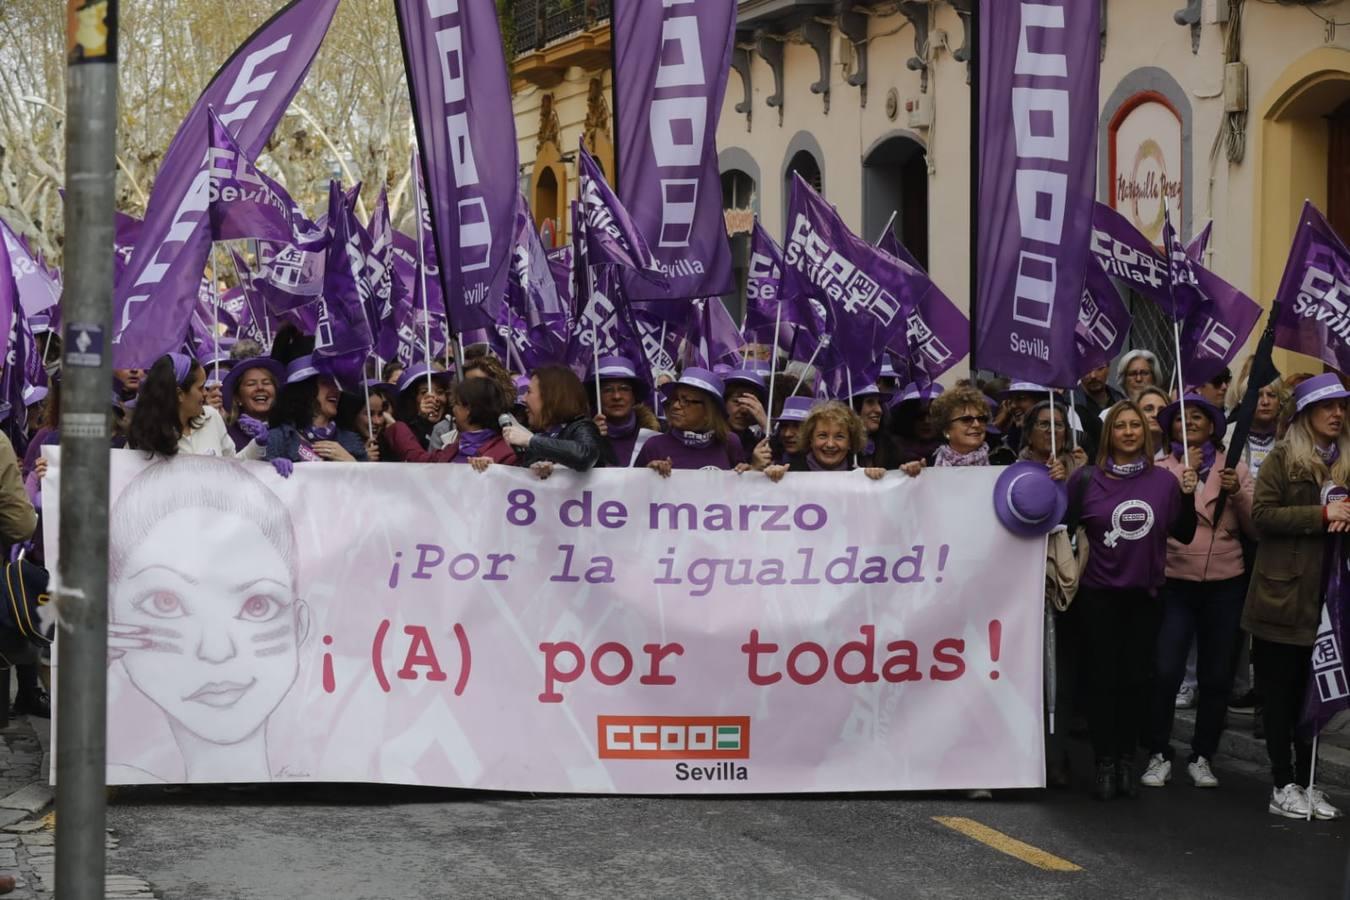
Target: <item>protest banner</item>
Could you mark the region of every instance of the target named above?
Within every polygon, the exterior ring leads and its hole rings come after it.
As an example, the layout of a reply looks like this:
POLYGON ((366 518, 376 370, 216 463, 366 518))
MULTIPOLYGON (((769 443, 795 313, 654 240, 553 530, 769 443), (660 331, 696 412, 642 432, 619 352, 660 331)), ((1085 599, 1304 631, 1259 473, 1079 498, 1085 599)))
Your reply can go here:
MULTIPOLYGON (((446 465, 301 465, 284 481, 269 466, 194 455, 154 462, 133 451, 113 451, 111 487, 108 783, 347 781, 539 792, 613 793, 790 792, 1030 787, 1043 785, 1042 668, 1044 540, 1017 537, 997 523, 990 500, 999 469, 927 472, 872 482, 862 473, 790 474, 777 485, 760 476, 692 471, 665 480, 648 471, 557 472, 543 482, 524 469, 446 465)), ((51 448, 44 494, 59 497, 59 452, 51 448)), ((60 511, 52 503, 46 521, 47 548, 56 548, 60 511)))

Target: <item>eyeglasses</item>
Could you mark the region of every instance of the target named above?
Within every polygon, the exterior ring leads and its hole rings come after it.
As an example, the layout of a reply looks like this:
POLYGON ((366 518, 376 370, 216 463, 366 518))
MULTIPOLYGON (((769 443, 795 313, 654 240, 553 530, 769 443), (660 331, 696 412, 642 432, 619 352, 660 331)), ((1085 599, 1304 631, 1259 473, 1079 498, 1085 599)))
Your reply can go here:
MULTIPOLYGON (((1051 430, 1051 423, 1046 421, 1039 421, 1035 423, 1034 428, 1039 431, 1048 432, 1051 430)), ((1056 420, 1054 427, 1056 431, 1062 431, 1066 428, 1065 423, 1056 420)))
POLYGON ((1153 374, 1151 369, 1132 370, 1125 372, 1125 378, 1140 380, 1139 379, 1151 378, 1153 374))
POLYGON ((702 407, 706 405, 706 400, 699 398, 693 398, 677 395, 669 401, 669 405, 673 408, 677 406, 683 407, 687 406, 698 407, 702 407))
POLYGON ((956 417, 948 421, 948 424, 960 424, 964 426, 970 426, 977 423, 981 425, 986 425, 990 420, 990 416, 986 414, 978 415, 967 415, 956 417))

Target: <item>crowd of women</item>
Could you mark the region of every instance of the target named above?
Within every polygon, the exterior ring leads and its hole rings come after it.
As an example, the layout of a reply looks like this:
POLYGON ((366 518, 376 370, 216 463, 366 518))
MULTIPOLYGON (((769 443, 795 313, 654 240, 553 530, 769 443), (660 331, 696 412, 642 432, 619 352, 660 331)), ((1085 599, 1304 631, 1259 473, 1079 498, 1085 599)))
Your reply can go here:
MULTIPOLYGON (((1090 371, 1071 394, 1006 380, 927 387, 900 384, 888 365, 877 380, 838 400, 818 400, 814 372, 796 365, 770 375, 766 365, 688 369, 648 379, 634 360, 603 356, 584 379, 561 365, 513 375, 489 352, 467 353, 457 372, 438 365, 389 366, 355 390, 344 391, 316 365, 312 339, 287 330, 278 335, 270 355, 242 342, 224 356, 200 361, 170 353, 146 370, 118 370, 112 399, 121 445, 155 455, 206 454, 268 461, 284 477, 303 462, 406 462, 527 467, 543 479, 557 468, 634 467, 668 478, 676 470, 756 471, 779 483, 813 472, 861 471, 874 480, 893 472, 922 479, 926 467, 1041 466, 1063 496, 1055 514, 1078 539, 1079 585, 1072 603, 1058 613, 1057 689, 1060 706, 1083 716, 1095 759, 1094 792, 1103 801, 1166 785, 1173 775, 1173 716, 1193 646, 1198 708, 1185 774, 1197 788, 1217 787, 1213 765, 1236 676, 1251 660, 1274 782, 1267 809, 1280 816, 1334 818, 1341 814, 1310 781, 1310 737, 1298 729, 1321 611, 1323 549, 1350 526, 1350 435, 1344 428, 1347 392, 1335 375, 1299 376, 1264 385, 1238 465, 1225 464, 1230 412, 1247 388, 1224 373, 1177 400, 1155 358, 1146 351, 1128 352, 1115 369, 1090 371)), ((25 497, 41 509, 42 447, 59 441, 59 372, 36 412, 22 459, 0 455, 0 489, 11 504, 25 497)), ((1064 735, 1054 735, 1047 753, 1050 785, 1069 784, 1064 735)))

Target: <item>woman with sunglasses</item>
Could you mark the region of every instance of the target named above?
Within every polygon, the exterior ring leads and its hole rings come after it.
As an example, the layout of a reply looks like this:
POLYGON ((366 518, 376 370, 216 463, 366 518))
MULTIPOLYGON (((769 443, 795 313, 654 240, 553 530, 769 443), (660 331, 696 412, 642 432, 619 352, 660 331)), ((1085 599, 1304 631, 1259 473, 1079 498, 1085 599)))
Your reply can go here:
POLYGON ((1052 442, 1050 401, 1046 399, 1033 405, 1025 415, 1018 460, 1034 461, 1047 466, 1053 480, 1063 481, 1087 463, 1087 457, 1082 448, 1071 448, 1064 407, 1056 403, 1053 413, 1054 435, 1052 442), (1052 445, 1056 456, 1051 460, 1052 445))
POLYGON ((723 400, 724 387, 721 379, 709 370, 693 367, 686 369, 677 381, 667 383, 660 388, 671 430, 646 441, 633 466, 650 468, 666 478, 675 469, 731 470, 746 459, 740 441, 730 429, 723 400))
POLYGON ((985 395, 974 387, 967 384, 958 386, 933 399, 930 409, 930 416, 943 441, 933 453, 928 463, 938 467, 990 466, 990 448, 986 442, 987 428, 991 418, 985 395))

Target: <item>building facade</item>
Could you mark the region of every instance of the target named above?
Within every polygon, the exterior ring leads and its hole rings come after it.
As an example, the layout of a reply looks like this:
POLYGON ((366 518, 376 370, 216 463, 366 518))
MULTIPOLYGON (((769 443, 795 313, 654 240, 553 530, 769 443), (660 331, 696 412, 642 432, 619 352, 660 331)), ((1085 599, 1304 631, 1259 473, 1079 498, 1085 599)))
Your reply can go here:
MULTIPOLYGON (((1350 240, 1350 1, 1245 0, 1102 0, 1098 199, 1123 212, 1146 235, 1160 241, 1164 199, 1185 239, 1213 220, 1208 266, 1267 306, 1276 292, 1303 200, 1311 199, 1350 240)), ((736 51, 717 134, 726 219, 741 276, 754 216, 782 240, 790 175, 795 171, 817 186, 855 232, 876 239, 892 220, 897 234, 958 305, 970 296, 972 112, 970 77, 972 0, 740 0, 736 51)), ((575 198, 575 150, 583 136, 607 172, 613 170, 609 0, 516 0, 513 11, 515 112, 524 189, 547 240, 566 240, 568 203, 575 198)), ((1131 297, 1136 319, 1131 342, 1168 353, 1170 329, 1148 301, 1131 297)), ((1320 371, 1320 363, 1280 352, 1281 371, 1320 371)))

